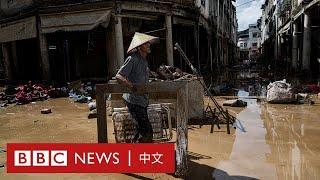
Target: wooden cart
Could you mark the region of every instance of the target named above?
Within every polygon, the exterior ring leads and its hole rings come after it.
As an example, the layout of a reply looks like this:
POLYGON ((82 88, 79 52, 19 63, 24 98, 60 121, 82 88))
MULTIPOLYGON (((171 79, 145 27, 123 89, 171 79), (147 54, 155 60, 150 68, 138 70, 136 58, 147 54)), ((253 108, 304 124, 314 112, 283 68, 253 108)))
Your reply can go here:
MULTIPOLYGON (((168 92, 172 92, 177 93, 176 120, 177 133, 176 148, 176 171, 175 173, 177 176, 184 177, 187 175, 188 163, 187 155, 188 139, 188 121, 187 117, 188 101, 188 92, 187 81, 166 81, 162 82, 152 82, 142 87, 138 88, 138 92, 143 93, 151 93, 168 92)), ((107 131, 106 112, 106 94, 119 93, 126 93, 131 91, 124 86, 119 84, 116 82, 110 82, 107 84, 97 84, 96 87, 97 118, 98 143, 108 143, 107 131)))

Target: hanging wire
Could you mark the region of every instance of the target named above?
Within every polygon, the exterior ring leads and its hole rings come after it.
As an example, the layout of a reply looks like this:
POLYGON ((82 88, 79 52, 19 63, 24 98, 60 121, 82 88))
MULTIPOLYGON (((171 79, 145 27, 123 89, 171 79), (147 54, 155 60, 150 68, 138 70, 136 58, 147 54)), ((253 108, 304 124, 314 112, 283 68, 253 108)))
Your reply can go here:
POLYGON ((247 2, 246 2, 236 6, 236 8, 244 5, 250 3, 254 1, 258 1, 256 0, 252 0, 247 2))

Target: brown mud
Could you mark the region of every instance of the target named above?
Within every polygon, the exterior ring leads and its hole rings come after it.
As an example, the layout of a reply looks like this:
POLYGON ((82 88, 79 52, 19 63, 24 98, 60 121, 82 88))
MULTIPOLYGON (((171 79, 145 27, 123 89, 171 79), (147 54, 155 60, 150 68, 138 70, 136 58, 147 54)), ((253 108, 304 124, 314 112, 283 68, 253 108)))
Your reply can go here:
MULTIPOLYGON (((256 100, 248 100, 248 106, 244 108, 229 108, 241 121, 247 132, 243 132, 231 128, 231 134, 227 135, 225 125, 220 130, 215 127, 214 133, 210 134, 210 126, 189 125, 189 172, 188 179, 226 179, 230 178, 247 179, 253 178, 260 179, 320 179, 320 145, 319 141, 320 133, 320 104, 319 99, 314 106, 304 105, 274 105, 256 102, 256 100)), ((86 119, 89 112, 86 104, 73 103, 68 98, 59 98, 33 104, 10 106, 0 110, 0 147, 6 148, 6 143, 13 142, 57 142, 80 143, 97 143, 96 119, 86 119), (52 108, 52 114, 41 114, 40 110, 44 108, 52 108)), ((5 167, 0 169, 0 179, 126 179, 174 179, 173 175, 163 174, 64 174, 7 174, 5 167)), ((108 117, 108 136, 110 142, 114 142, 112 121, 108 117)), ((0 165, 5 164, 6 160, 6 153, 0 153, 0 165)))

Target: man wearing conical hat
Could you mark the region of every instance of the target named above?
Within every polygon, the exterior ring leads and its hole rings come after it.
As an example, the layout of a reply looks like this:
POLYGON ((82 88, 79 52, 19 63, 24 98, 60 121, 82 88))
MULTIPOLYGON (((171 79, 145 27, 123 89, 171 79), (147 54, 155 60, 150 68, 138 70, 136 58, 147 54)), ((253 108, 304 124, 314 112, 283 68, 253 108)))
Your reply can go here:
POLYGON ((148 83, 149 73, 147 58, 147 54, 151 53, 150 48, 150 44, 157 40, 157 37, 151 36, 141 33, 136 32, 128 49, 127 53, 129 54, 124 63, 117 73, 116 78, 118 82, 126 86, 132 90, 132 93, 124 93, 123 97, 136 126, 137 131, 132 141, 133 142, 152 142, 153 134, 152 126, 148 118, 147 111, 147 107, 149 103, 148 94, 139 94, 136 87, 144 84, 148 83))

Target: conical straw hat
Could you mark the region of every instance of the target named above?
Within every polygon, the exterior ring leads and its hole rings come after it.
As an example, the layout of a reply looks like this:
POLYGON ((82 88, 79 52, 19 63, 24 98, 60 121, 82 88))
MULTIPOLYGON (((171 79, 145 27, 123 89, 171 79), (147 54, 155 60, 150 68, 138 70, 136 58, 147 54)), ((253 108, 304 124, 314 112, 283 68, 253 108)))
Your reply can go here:
POLYGON ((127 53, 129 53, 134 49, 148 42, 151 43, 152 43, 158 39, 158 37, 152 36, 145 34, 137 32, 136 32, 127 51, 127 53))

